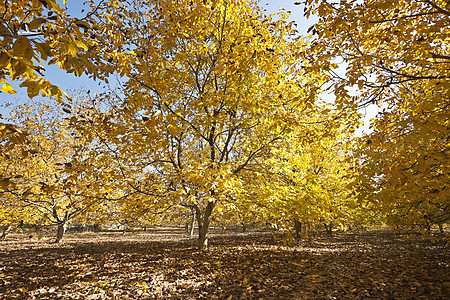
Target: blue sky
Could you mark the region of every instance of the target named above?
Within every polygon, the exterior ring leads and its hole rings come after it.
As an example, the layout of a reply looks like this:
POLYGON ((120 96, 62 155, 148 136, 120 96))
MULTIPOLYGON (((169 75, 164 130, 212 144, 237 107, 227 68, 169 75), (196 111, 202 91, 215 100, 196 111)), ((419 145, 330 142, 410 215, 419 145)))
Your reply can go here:
MULTIPOLYGON (((61 70, 57 66, 54 65, 50 66, 45 66, 45 78, 65 91, 84 89, 94 91, 100 91, 104 83, 100 82, 96 82, 86 76, 77 77, 73 74, 69 74, 61 70)), ((281 8, 291 11, 291 19, 296 21, 298 25, 297 30, 301 33, 306 33, 306 30, 312 25, 313 21, 311 20, 306 20, 303 16, 303 6, 298 5, 294 5, 295 0, 262 0, 259 4, 264 10, 265 8, 267 14, 278 12, 281 8)), ((18 93, 14 95, 9 95, 1 91, 0 92, 0 114, 6 117, 9 115, 9 109, 4 107, 6 103, 25 102, 28 97, 26 93, 26 90, 19 87, 20 82, 12 82, 13 87, 17 90, 18 93)), ((68 14, 77 18, 83 16, 82 9, 87 7, 83 6, 84 1, 80 0, 67 0, 68 14)), ((62 7, 63 0, 58 0, 62 7)))

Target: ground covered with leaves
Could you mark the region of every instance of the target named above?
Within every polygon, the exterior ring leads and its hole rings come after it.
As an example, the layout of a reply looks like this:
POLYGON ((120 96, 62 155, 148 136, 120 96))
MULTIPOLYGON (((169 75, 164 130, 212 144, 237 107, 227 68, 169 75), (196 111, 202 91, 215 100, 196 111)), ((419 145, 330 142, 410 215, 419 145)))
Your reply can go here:
POLYGON ((50 244, 50 238, 39 239, 18 234, 9 236, 0 243, 0 299, 7 299, 448 299, 450 284, 450 250, 444 243, 434 242, 427 240, 406 240, 398 234, 380 230, 361 233, 337 233, 330 237, 324 234, 300 240, 286 240, 282 235, 266 232, 211 234, 209 252, 200 252, 195 249, 195 239, 187 237, 181 230, 157 230, 123 235, 116 233, 91 233, 69 234, 61 244, 50 244))

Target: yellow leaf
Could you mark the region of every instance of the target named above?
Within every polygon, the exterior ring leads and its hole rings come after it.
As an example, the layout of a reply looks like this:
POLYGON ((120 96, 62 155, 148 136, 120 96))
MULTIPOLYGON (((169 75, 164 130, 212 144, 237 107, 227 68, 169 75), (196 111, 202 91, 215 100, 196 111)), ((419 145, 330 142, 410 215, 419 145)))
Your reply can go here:
POLYGON ((12 87, 9 83, 5 83, 2 87, 1 90, 6 93, 11 94, 16 94, 17 92, 12 87))
POLYGON ((244 278, 244 280, 242 282, 242 286, 244 286, 248 284, 248 278, 244 278))
POLYGON ((17 57, 21 57, 26 59, 29 60, 33 57, 33 50, 31 45, 29 41, 26 37, 20 37, 14 42, 13 47, 13 55, 17 57))
POLYGON ((11 34, 7 27, 6 27, 2 24, 0 22, 0 35, 3 36, 11 35, 11 34))
POLYGON ((42 24, 46 22, 46 19, 44 18, 36 18, 32 20, 29 25, 30 30, 35 30, 40 28, 42 24))
POLYGON ((75 22, 75 26, 76 25, 79 27, 86 29, 90 29, 91 27, 86 21, 78 20, 75 22))
POLYGON ((10 60, 10 56, 5 52, 1 52, 0 55, 0 67, 1 69, 5 68, 8 64, 10 60))
POLYGON ((5 179, 0 180, 0 187, 4 189, 7 189, 10 184, 11 186, 12 182, 9 178, 5 178, 5 179))
POLYGON ((77 46, 78 46, 83 49, 87 51, 88 51, 88 47, 84 42, 77 40, 76 41, 77 46))
POLYGON ((48 56, 52 55, 51 54, 51 51, 49 45, 45 43, 41 43, 34 41, 33 41, 36 47, 37 51, 39 51, 40 55, 43 60, 47 60, 48 56))
POLYGON ((11 61, 11 73, 10 75, 13 80, 22 75, 23 75, 26 70, 26 64, 25 64, 21 61, 16 59, 11 61))
POLYGON ((107 283, 104 281, 98 281, 96 284, 97 286, 101 288, 105 287, 107 283))
POLYGON ((77 51, 76 47, 73 46, 75 45, 69 44, 68 45, 68 51, 72 57, 76 57, 77 53, 77 51))
POLYGON ((362 80, 358 80, 358 88, 361 89, 362 89, 364 85, 364 81, 362 80))

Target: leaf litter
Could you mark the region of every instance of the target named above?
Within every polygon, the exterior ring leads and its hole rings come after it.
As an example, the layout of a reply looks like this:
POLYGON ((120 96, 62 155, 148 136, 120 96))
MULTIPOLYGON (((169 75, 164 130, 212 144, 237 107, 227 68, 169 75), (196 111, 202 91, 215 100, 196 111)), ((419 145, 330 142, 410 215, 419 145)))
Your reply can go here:
POLYGON ((268 232, 210 234, 210 251, 200 252, 195 249, 195 239, 187 237, 179 229, 169 233, 143 232, 126 235, 115 233, 93 233, 69 234, 61 244, 50 244, 44 239, 27 239, 22 235, 11 235, 0 244, 0 299, 217 299, 435 299, 448 299, 450 284, 450 253, 447 245, 432 242, 424 239, 413 243, 390 231, 371 231, 360 233, 337 233, 333 236, 321 235, 306 239, 290 241, 286 246, 285 236, 268 232))

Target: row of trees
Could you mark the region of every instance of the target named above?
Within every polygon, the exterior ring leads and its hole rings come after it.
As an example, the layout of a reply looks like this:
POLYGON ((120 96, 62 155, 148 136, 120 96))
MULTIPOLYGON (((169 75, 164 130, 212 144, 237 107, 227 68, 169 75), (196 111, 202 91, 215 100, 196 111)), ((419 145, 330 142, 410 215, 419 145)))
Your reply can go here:
MULTIPOLYGON (((70 18, 54 1, 5 2, 2 23, 4 52, 9 62, 2 68, 12 81, 23 79, 31 98, 38 93, 55 95, 60 102, 35 101, 15 108, 9 123, 2 124, 1 193, 2 223, 22 219, 28 222, 50 222, 58 224, 57 242, 61 239, 68 222, 74 219, 94 218, 107 222, 121 220, 157 220, 190 212, 195 216, 199 231, 198 248, 206 248, 208 229, 212 220, 224 224, 228 222, 269 222, 278 226, 293 226, 299 233, 303 223, 320 222, 331 232, 332 225, 377 222, 384 213, 393 224, 446 224, 449 218, 448 187, 448 90, 447 22, 450 14, 443 2, 423 1, 409 6, 403 2, 391 7, 379 1, 329 3, 325 1, 306 1, 305 14, 318 14, 319 20, 308 37, 299 37, 286 12, 266 17, 253 1, 242 0, 214 1, 103 1, 90 4, 91 9, 83 19, 70 18), (93 95, 88 92, 64 98, 57 87, 50 87, 36 74, 43 71, 33 63, 48 59, 69 72, 84 73, 105 80, 109 74, 117 74, 121 83, 117 89, 93 95), (372 123, 373 132, 355 140, 352 133, 360 124, 359 108, 375 104, 384 109, 372 123), (337 59, 345 62, 346 76, 336 75, 337 59), (14 61, 19 61, 30 67, 18 76, 14 61), (324 89, 333 90, 336 99, 323 99, 324 89), (23 15, 15 13, 18 6, 30 12, 23 15), (347 89, 357 87, 357 93, 352 97, 347 89)), ((13 93, 7 81, 1 90, 13 93)))
POLYGON ((418 224, 439 224, 448 223, 450 217, 449 170, 449 134, 450 58, 448 45, 450 10, 449 1, 439 0, 409 1, 373 1, 362 2, 342 1, 338 4, 325 1, 307 1, 306 14, 317 13, 320 19, 311 29, 317 36, 317 42, 310 53, 319 65, 338 59, 345 63, 345 77, 332 72, 331 80, 336 96, 336 105, 346 111, 377 105, 381 111, 371 123, 372 132, 355 141, 355 157, 358 161, 356 193, 360 200, 373 202, 379 211, 388 214, 388 222, 399 225, 418 224), (357 96, 349 96, 348 88, 358 86, 357 96))

